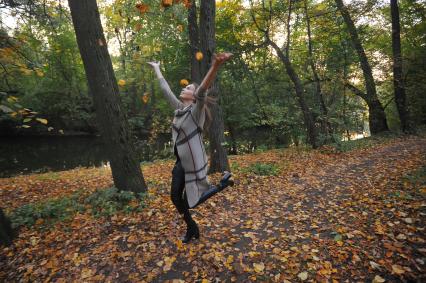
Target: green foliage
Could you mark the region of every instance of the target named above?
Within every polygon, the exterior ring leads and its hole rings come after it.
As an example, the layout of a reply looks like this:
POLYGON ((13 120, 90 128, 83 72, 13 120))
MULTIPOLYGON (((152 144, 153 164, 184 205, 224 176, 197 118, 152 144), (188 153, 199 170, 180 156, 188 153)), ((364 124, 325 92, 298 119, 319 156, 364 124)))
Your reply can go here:
POLYGON ((77 211, 81 211, 85 208, 80 204, 78 203, 78 199, 82 192, 78 192, 69 197, 65 197, 49 200, 38 203, 31 204, 27 204, 14 210, 10 215, 10 217, 13 227, 17 227, 24 226, 30 227, 34 225, 39 220, 44 226, 48 226, 53 224, 58 221, 62 221, 67 219, 77 211))
POLYGON ((70 219, 75 213, 80 212, 88 211, 96 217, 106 216, 110 216, 119 212, 129 213, 136 211, 141 211, 145 206, 146 198, 145 194, 136 195, 132 192, 128 191, 119 191, 115 188, 97 190, 86 198, 82 191, 79 191, 70 196, 53 199, 37 203, 24 205, 12 211, 10 217, 13 227, 25 226, 30 227, 39 224, 43 227, 49 227, 53 224, 59 221, 64 221, 70 219))
POLYGON ((133 192, 127 191, 119 191, 114 187, 112 188, 104 189, 96 191, 88 197, 86 199, 84 203, 90 207, 89 209, 93 215, 97 217, 102 216, 110 216, 120 211, 129 212, 133 211, 137 211, 143 208, 144 206, 145 195, 141 195, 137 197, 133 192), (136 204, 131 204, 132 201, 139 202, 136 204))
POLYGON ((263 163, 257 162, 250 165, 250 166, 246 168, 247 171, 253 173, 257 175, 264 176, 276 176, 279 172, 279 168, 275 164, 263 163))
MULTIPOLYGON (((216 2, 216 52, 229 51, 234 53, 233 59, 222 68, 219 77, 219 103, 223 111, 226 131, 232 129, 234 146, 239 148, 237 152, 250 152, 261 144, 298 144, 306 142, 306 132, 302 113, 291 82, 283 64, 270 47, 263 45, 264 35, 253 23, 253 14, 262 28, 269 23, 272 40, 285 41, 288 1, 271 1, 273 15, 269 18, 268 9, 262 11, 262 2, 252 1, 253 7, 237 0, 216 2), (257 142, 253 136, 244 136, 239 133, 259 127, 268 127, 272 142, 267 141, 257 142)), ((68 9, 52 2, 40 4, 36 1, 31 7, 32 14, 22 13, 25 9, 5 7, 12 14, 17 14, 17 28, 11 29, 0 22, 0 36, 5 39, 0 45, 0 60, 4 69, 4 75, 0 82, 0 91, 19 99, 19 104, 47 118, 54 129, 68 129, 92 133, 96 129, 92 101, 85 79, 85 75, 68 9)), ((112 1, 99 1, 100 10, 117 80, 123 81, 118 88, 133 135, 147 140, 147 144, 152 145, 169 131, 172 110, 164 99, 151 69, 146 63, 152 60, 160 60, 163 73, 175 94, 180 91, 179 81, 184 78, 190 80, 190 57, 188 45, 188 9, 178 0, 169 8, 162 8, 158 0, 116 0, 112 1), (143 13, 134 7, 142 3, 150 9, 143 13)), ((367 104, 345 87, 344 81, 350 81, 363 91, 364 85, 358 59, 340 14, 336 12, 334 1, 306 1, 311 26, 313 59, 308 54, 306 16, 302 5, 293 5, 289 57, 306 91, 306 103, 315 115, 316 125, 325 120, 331 125, 333 134, 338 137, 348 133, 363 133, 367 117, 367 104), (321 89, 328 111, 326 116, 320 109, 312 71, 309 64, 310 58, 314 61, 321 84, 321 89)), ((350 12, 357 22, 357 28, 375 74, 380 101, 387 105, 386 114, 392 131, 399 128, 398 114, 393 101, 392 62, 389 2, 367 2, 350 3, 350 12)), ((400 1, 402 46, 406 83, 407 101, 414 123, 419 124, 426 122, 426 90, 425 49, 422 44, 426 28, 423 18, 425 6, 421 1, 400 1)), ((21 122, 27 118, 18 113, 13 120, 7 112, 13 108, 4 100, 0 107, 0 123, 10 128, 13 122, 21 122)), ((169 156, 167 149, 148 149, 150 157, 157 154, 162 158, 169 156)), ((320 133, 321 142, 330 142, 330 133, 320 133)), ((346 145, 336 145, 345 150, 346 145)), ((228 146, 233 143, 228 139, 228 146)))
POLYGON ((363 138, 355 140, 345 141, 341 140, 341 137, 337 136, 336 136, 334 140, 338 142, 330 144, 336 150, 340 152, 346 152, 351 151, 357 149, 369 148, 376 145, 380 144, 395 138, 398 137, 399 134, 388 132, 387 133, 383 133, 375 136, 363 138))

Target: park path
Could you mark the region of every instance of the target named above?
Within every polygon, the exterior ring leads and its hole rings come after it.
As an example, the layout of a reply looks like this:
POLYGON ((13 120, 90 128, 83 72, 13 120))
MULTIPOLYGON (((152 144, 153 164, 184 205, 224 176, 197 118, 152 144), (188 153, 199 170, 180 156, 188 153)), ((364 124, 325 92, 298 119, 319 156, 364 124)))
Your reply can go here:
POLYGON ((12 248, 0 250, 0 281, 35 281, 140 282, 144 281, 161 282, 254 282, 342 281, 381 282, 381 278, 389 281, 424 280, 426 251, 424 226, 426 209, 425 188, 413 185, 403 179, 405 175, 426 165, 426 139, 421 137, 398 138, 366 149, 358 149, 344 154, 321 150, 312 151, 297 149, 275 150, 257 154, 231 157, 236 184, 213 198, 193 213, 201 231, 201 238, 185 246, 178 239, 184 232, 183 224, 169 199, 168 191, 172 162, 144 168, 144 174, 150 177, 152 199, 148 207, 142 212, 129 215, 117 215, 109 219, 96 219, 83 214, 76 215, 70 223, 59 224, 51 231, 24 230, 12 248), (275 164, 281 171, 275 176, 257 176, 246 169, 255 162, 275 164))
POLYGON ((195 266, 203 266, 206 260, 218 268, 210 270, 207 277, 216 278, 220 281, 227 279, 234 281, 274 281, 278 282, 300 280, 305 277, 319 281, 330 279, 338 280, 371 281, 377 275, 392 281, 399 280, 400 276, 417 280, 424 271, 425 250, 424 231, 426 204, 423 194, 400 187, 400 178, 421 164, 426 165, 426 139, 408 139, 387 145, 348 153, 326 155, 321 158, 301 155, 299 166, 289 168, 276 177, 250 176, 248 180, 239 180, 245 184, 236 196, 232 195, 217 202, 209 215, 198 214, 203 226, 207 226, 202 234, 211 253, 203 253, 204 259, 178 257, 176 268, 158 277, 158 281, 182 277, 182 269, 191 272, 195 266), (229 266, 222 266, 216 262, 225 262, 230 256, 233 261, 229 266))

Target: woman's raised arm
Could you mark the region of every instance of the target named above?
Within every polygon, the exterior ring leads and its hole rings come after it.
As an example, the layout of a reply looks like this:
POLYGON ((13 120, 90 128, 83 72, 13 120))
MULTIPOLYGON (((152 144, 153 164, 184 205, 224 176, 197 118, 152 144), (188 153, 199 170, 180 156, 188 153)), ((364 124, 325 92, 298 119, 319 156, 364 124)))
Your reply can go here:
POLYGON ((178 109, 182 107, 182 103, 178 100, 170 88, 167 82, 163 76, 160 69, 160 63, 158 62, 148 62, 149 65, 152 66, 155 72, 160 84, 160 87, 165 97, 169 103, 174 109, 178 109))
POLYGON ((197 101, 193 114, 194 113, 198 118, 204 105, 206 97, 206 90, 210 87, 214 80, 216 76, 218 70, 221 65, 232 57, 232 53, 220 53, 218 54, 214 54, 212 64, 208 72, 194 94, 197 101))

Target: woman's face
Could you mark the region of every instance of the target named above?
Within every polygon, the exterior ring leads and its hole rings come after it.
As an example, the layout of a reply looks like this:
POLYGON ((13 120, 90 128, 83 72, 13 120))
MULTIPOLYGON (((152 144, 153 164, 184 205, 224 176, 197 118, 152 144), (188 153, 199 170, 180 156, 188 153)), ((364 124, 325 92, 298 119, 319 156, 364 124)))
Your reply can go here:
POLYGON ((191 103, 194 99, 195 86, 192 84, 190 84, 183 88, 180 94, 180 99, 183 101, 191 101, 191 103))

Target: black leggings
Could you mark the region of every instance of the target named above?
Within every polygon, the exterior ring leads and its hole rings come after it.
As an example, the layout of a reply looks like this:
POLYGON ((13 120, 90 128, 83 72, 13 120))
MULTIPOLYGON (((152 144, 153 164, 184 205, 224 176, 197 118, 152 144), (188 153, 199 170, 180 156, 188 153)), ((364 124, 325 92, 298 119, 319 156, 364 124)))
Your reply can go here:
POLYGON ((171 199, 173 203, 177 209, 180 214, 183 214, 188 211, 189 213, 189 208, 185 192, 185 173, 180 160, 178 158, 172 171, 172 176, 171 195, 171 199))

